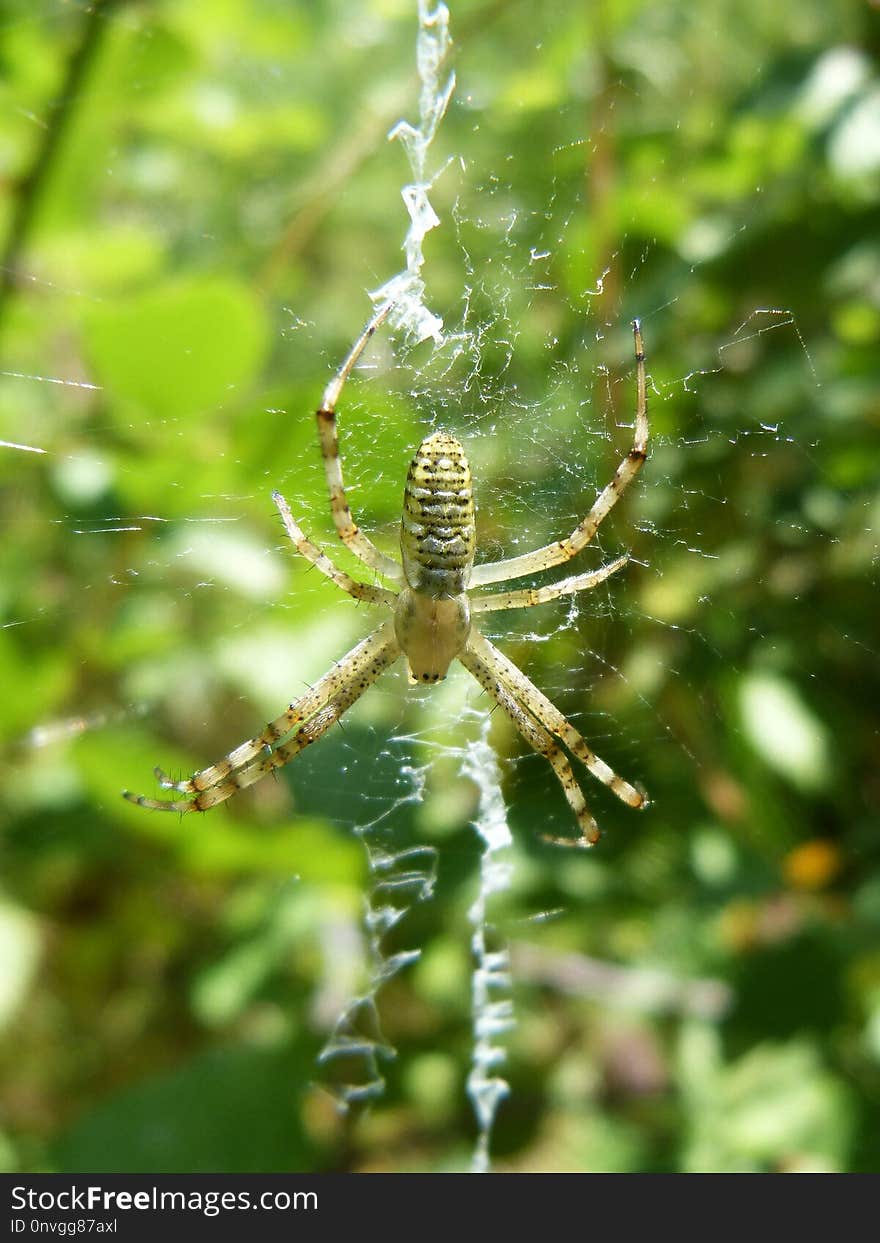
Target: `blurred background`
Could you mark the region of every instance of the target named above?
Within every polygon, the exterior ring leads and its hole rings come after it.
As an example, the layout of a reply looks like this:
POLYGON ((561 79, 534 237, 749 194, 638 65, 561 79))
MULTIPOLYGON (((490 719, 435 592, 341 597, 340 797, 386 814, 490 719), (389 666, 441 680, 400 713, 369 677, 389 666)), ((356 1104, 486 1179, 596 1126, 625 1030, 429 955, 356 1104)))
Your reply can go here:
MULTIPOLYGON (((370 311, 368 294, 403 267, 405 156, 388 129, 418 115, 415 0, 109 0, 95 4, 10 0, 0 6, 0 522, 0 1078, 0 1164, 11 1171, 439 1170, 468 1168, 476 1129, 465 1087, 472 1057, 470 920, 480 872, 476 786, 460 770, 488 705, 461 669, 432 694, 387 674, 342 724, 280 774, 201 818, 151 813, 123 802, 121 788, 155 795, 154 764, 186 775, 252 735, 368 631, 370 618, 291 554, 269 497, 279 487, 314 540, 334 543, 311 411, 370 311), (430 845, 433 890, 397 923, 382 951, 421 950, 374 998, 391 1057, 380 1059, 385 1088, 369 1110, 337 1113, 318 1054, 351 999, 370 990, 362 904, 375 885, 362 840, 371 834, 387 851, 430 845)), ((880 97, 878 9, 862 0, 527 3, 459 0, 450 7, 457 89, 431 153, 438 227, 425 241, 426 300, 449 334, 439 349, 383 330, 341 402, 342 454, 358 521, 392 552, 409 455, 430 428, 446 425, 464 440, 475 471, 480 561, 524 551, 570 532, 630 444, 635 380, 629 319, 643 318, 654 436, 649 463, 577 568, 631 552, 631 566, 586 598, 493 617, 486 630, 572 718, 608 763, 650 791, 651 807, 635 814, 584 773, 583 786, 606 835, 589 854, 553 848, 539 834, 573 834, 568 808, 549 768, 494 714, 491 726, 513 837, 510 884, 490 901, 494 943, 510 947, 516 1027, 504 1038, 510 1089, 491 1136, 494 1168, 515 1171, 876 1170, 880 1164, 880 767, 877 532, 880 515, 880 97)))

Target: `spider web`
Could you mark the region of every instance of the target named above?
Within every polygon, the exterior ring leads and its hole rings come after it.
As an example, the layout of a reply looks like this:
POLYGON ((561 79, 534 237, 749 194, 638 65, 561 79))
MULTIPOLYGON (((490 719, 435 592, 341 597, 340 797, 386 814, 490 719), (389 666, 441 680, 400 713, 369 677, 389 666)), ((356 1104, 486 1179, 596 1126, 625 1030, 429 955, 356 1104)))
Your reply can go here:
MULTIPOLYGON (((636 816, 583 774, 582 786, 606 836, 589 858, 536 854, 538 834, 570 835, 569 810, 548 766, 511 736, 461 669, 434 691, 406 693, 400 670, 384 678, 334 732, 246 805, 265 825, 293 798, 298 816, 319 817, 362 839, 370 861, 364 927, 344 965, 327 951, 327 987, 313 1008, 330 1034, 316 1073, 346 1105, 378 1098, 398 1039, 384 1034, 380 1014, 401 973, 433 969, 417 958, 444 867, 444 847, 464 822, 485 838, 467 859, 475 1032, 469 1086, 480 1126, 474 1168, 487 1168, 494 1115, 507 1089, 498 1069, 511 1018, 511 973, 532 971, 525 946, 590 901, 622 841, 642 840, 645 875, 664 860, 662 797, 646 774, 665 768, 724 799, 711 754, 660 689, 672 675, 701 700, 691 669, 727 660, 723 629, 740 625, 730 590, 751 568, 738 522, 762 522, 733 508, 742 461, 767 463, 768 476, 822 456, 794 422, 797 404, 816 403, 822 369, 788 307, 752 302, 693 338, 688 356, 665 357, 660 344, 699 318, 688 301, 695 276, 759 220, 759 198, 742 219, 701 221, 675 258, 657 241, 575 264, 599 191, 572 178, 570 167, 601 134, 571 107, 571 139, 547 152, 537 184, 526 188, 509 164, 503 131, 492 111, 514 108, 489 51, 475 39, 455 97, 442 56, 423 56, 421 127, 398 130, 415 165, 406 201, 411 221, 404 272, 390 280, 388 256, 365 258, 344 240, 360 192, 384 185, 386 210, 396 209, 402 149, 359 138, 376 155, 365 164, 342 160, 338 263, 307 307, 289 293, 283 317, 267 334, 283 378, 233 418, 257 443, 278 442, 271 468, 230 432, 230 412, 203 412, 197 440, 183 415, 172 409, 121 418, 101 404, 101 384, 63 344, 40 342, 48 356, 9 358, 2 448, 9 471, 49 480, 58 511, 39 520, 62 531, 67 600, 13 599, 3 628, 28 633, 54 615, 99 630, 108 593, 120 609, 137 609, 124 673, 109 690, 97 675, 81 711, 45 710, 16 735, 14 812, 27 805, 44 810, 86 792, 103 808, 123 784, 148 791, 149 767, 193 735, 203 759, 219 758, 366 632, 369 622, 315 575, 289 568, 289 552, 263 523, 274 486, 289 497, 306 530, 354 573, 332 538, 309 410, 375 300, 393 293, 405 310, 373 343, 339 404, 343 463, 355 512, 383 550, 394 550, 397 520, 387 497, 401 492, 408 456, 426 431, 448 425, 465 442, 475 475, 479 561, 515 555, 570 532, 630 445, 635 386, 629 318, 641 317, 648 351, 652 437, 651 459, 576 567, 590 569, 630 550, 632 566, 596 591, 537 609, 483 618, 484 632, 526 670, 618 772, 649 787, 655 807, 636 816), (112 487, 117 440, 131 430, 181 442, 180 470, 170 479, 163 461, 115 508, 112 487), (147 723, 126 749, 136 775, 81 775, 63 743, 147 723), (187 456, 209 454, 240 457, 232 485, 186 471, 187 456), (746 420, 734 402, 737 377, 764 391, 761 420, 746 420), (537 883, 509 920, 519 886, 544 868, 558 875, 551 905, 537 883), (72 432, 58 433, 59 391, 72 432), (216 726, 232 693, 235 719, 216 726), (290 626, 309 616, 291 646, 290 626)), ((652 991, 631 978, 633 1006, 719 1017, 728 1001, 723 986, 672 979, 681 962, 652 991)), ((401 83, 390 117, 412 115, 410 24, 379 25, 395 54, 382 68, 401 83)), ((41 299, 93 308, 87 285, 35 274, 41 299)), ((353 8, 345 12, 334 42, 362 51, 380 43, 353 8)), ((628 53, 650 82, 653 61, 642 30, 628 40, 628 53)), ((148 209, 164 171, 145 157, 138 171, 148 209)), ((183 247, 206 250, 211 229, 195 214, 183 247)), ((596 977, 586 994, 621 996, 625 986, 596 977)), ((536 46, 554 30, 554 17, 534 14, 536 46)), ((137 28, 107 17, 111 37, 138 39, 137 28)), ((225 102, 213 95, 197 105, 216 124, 225 102)), ((723 707, 705 698, 706 718, 719 721, 723 707)), ((783 536, 796 544, 799 520, 793 513, 783 536)), ((334 915, 343 933, 357 927, 350 913, 334 915)), ((272 215, 274 189, 252 210, 272 215)), ((772 673, 751 688, 766 701, 772 673)), ((820 732, 813 764, 828 763, 820 732)), ((748 626, 772 647, 758 617, 748 626)), ((188 832, 169 817, 166 837, 188 832)), ((420 3, 423 25, 436 16, 420 3)))
MULTIPOLYGON (((460 188, 451 209, 463 272, 460 322, 444 335, 441 320, 424 305, 423 245, 429 232, 442 224, 428 197, 440 175, 429 172, 430 150, 454 90, 454 75, 446 73, 449 13, 443 4, 433 11, 420 0, 417 57, 421 82, 419 127, 401 121, 388 136, 402 139, 414 180, 401 191, 411 220, 404 247, 407 268, 370 294, 375 304, 394 301, 391 323, 406 333, 398 354, 411 399, 431 411, 431 427, 449 419, 466 426, 469 444, 481 436, 494 441, 495 419, 514 415, 533 459, 550 454, 558 468, 570 475, 579 495, 596 495, 604 482, 599 478, 585 491, 577 439, 584 434, 619 441, 607 424, 627 427, 635 406, 634 384, 624 397, 605 362, 594 362, 590 393, 602 392, 608 415, 601 430, 591 427, 593 403, 575 394, 581 378, 569 363, 554 369, 549 393, 523 395, 506 377, 515 360, 519 330, 508 301, 514 288, 534 294, 535 302, 561 291, 542 276, 553 255, 551 236, 567 230, 575 210, 568 206, 562 220, 552 195, 526 260, 520 233, 536 234, 534 220, 523 221, 515 208, 495 219, 490 255, 474 253, 474 223, 486 228, 480 212, 498 198, 498 178, 460 188), (561 444, 553 416, 558 407, 574 398, 579 416, 561 444), (416 362, 417 348, 429 336, 435 345, 429 358, 416 362), (501 362, 486 371, 486 355, 501 350, 501 362), (479 209, 467 200, 476 192, 479 209)), ((471 1168, 489 1170, 491 1137, 497 1111, 510 1089, 498 1072, 507 1055, 501 1041, 514 1024, 509 952, 489 915, 496 894, 509 888, 513 865, 503 857, 510 840, 498 762, 488 740, 489 717, 475 713, 471 688, 453 711, 462 730, 479 718, 479 732, 462 748, 432 744, 432 763, 442 754, 460 760, 461 772, 476 785, 480 797, 474 823, 482 846, 479 893, 470 910, 474 967, 472 981, 474 1048, 467 1088, 477 1116, 478 1136, 471 1168)), ((345 1010, 321 1056, 323 1063, 338 1063, 349 1069, 349 1078, 336 1087, 336 1095, 345 1108, 380 1097, 385 1086, 379 1063, 394 1056, 379 1022, 378 995, 387 980, 419 958, 419 950, 409 949, 385 956, 383 936, 407 914, 409 895, 419 902, 432 895, 436 879, 436 858, 415 848, 416 858, 429 860, 427 872, 407 868, 412 853, 372 847, 371 824, 360 830, 378 884, 366 904, 372 969, 369 988, 345 1010), (405 901, 387 905, 385 871, 396 869, 402 859, 403 879, 389 884, 405 901), (362 1059, 357 1081, 350 1081, 354 1058, 362 1059)), ((583 606, 575 596, 552 626, 521 628, 518 638, 530 644, 545 643, 576 626, 583 606)), ((719 353, 779 323, 794 325, 790 312, 774 308, 755 311, 719 353)), ((514 514, 514 527, 530 533, 499 557, 544 542, 533 537, 536 508, 531 500, 514 514)), ((590 319, 590 301, 603 296, 607 270, 568 300, 572 312, 590 319)), ((416 777, 414 798, 422 798, 429 772, 402 763, 402 769, 416 777)), ((598 652, 590 652, 600 669, 626 683, 626 674, 598 652)), ((680 380, 682 392, 697 395, 699 379, 710 371, 703 369, 680 380)), ((589 505, 589 500, 550 535, 571 529, 589 505)), ((510 632, 509 616, 487 631, 502 641, 510 632)), ((644 536, 658 537, 658 525, 648 518, 638 527, 644 536)), ((397 735, 396 744, 410 746, 418 734, 397 735)), ((712 560, 716 556, 689 545, 690 554, 712 560)), ((655 719, 654 725, 673 735, 671 725, 655 719)), ((552 350, 558 341, 549 335, 544 346, 552 350)), ((605 331, 596 331, 597 345, 605 341, 605 331)))
MULTIPOLYGON (((488 743, 488 718, 482 717, 480 738, 463 750, 446 747, 447 754, 460 758, 462 773, 473 781, 480 794, 474 825, 482 843, 479 893, 470 911, 474 962, 473 987, 474 1052, 467 1088, 477 1115, 478 1133, 472 1168, 480 1173, 488 1170, 490 1139, 496 1112, 509 1087, 496 1072, 505 1055, 498 1039, 511 1028, 513 1012, 507 949, 489 949, 488 911, 493 894, 508 887, 510 866, 497 858, 511 842, 501 791, 499 766, 488 743)), ((372 967, 368 990, 345 1009, 321 1055, 321 1064, 351 1068, 334 1092, 345 1110, 381 1096, 385 1085, 379 1063, 396 1055, 382 1034, 377 1002, 380 990, 397 972, 420 958, 417 948, 385 954, 385 938, 416 903, 432 896, 436 878, 436 852, 428 847, 413 847, 402 852, 375 840, 375 822, 357 830, 367 850, 374 885, 365 903, 372 967)), ((437 346, 443 346, 442 321, 425 306, 421 270, 424 264, 423 244, 427 234, 441 223, 428 198, 436 177, 429 170, 430 150, 454 90, 455 76, 444 66, 450 49, 449 10, 441 4, 434 8, 419 0, 416 58, 421 84, 418 127, 400 121, 388 135, 404 145, 413 178, 401 191, 411 221, 404 244, 406 268, 370 295, 378 306, 391 303, 390 325, 403 329, 411 346, 431 337, 437 346)), ((415 777, 414 798, 422 797, 426 772, 404 767, 415 777)), ((455 352, 468 347, 469 334, 463 330, 454 341, 455 352)))

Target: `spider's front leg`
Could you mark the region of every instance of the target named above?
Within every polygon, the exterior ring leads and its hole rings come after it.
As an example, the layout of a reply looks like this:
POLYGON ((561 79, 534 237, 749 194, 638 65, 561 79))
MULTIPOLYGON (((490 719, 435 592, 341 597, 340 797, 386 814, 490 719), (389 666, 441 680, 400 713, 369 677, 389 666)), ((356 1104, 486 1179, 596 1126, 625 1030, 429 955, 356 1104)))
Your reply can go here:
POLYGON ((543 835, 546 840, 554 844, 585 848, 592 846, 600 839, 601 832, 587 805, 583 794, 567 758, 550 734, 511 694, 488 663, 477 654, 471 644, 458 656, 463 664, 484 689, 505 712, 517 730, 533 749, 550 763, 581 829, 581 836, 575 839, 554 837, 543 835))
POLYGON ((472 629, 467 645, 458 658, 507 713, 525 739, 550 762, 577 817, 582 833, 582 839, 571 843, 564 839, 547 839, 561 844, 592 845, 599 838, 599 829, 589 812, 565 758, 555 745, 550 735, 555 735, 590 772, 630 807, 643 809, 647 804, 646 794, 623 779, 595 754, 571 723, 523 672, 476 629, 472 629))
POLYGON ((262 733, 240 745, 220 761, 179 782, 171 782, 157 769, 157 776, 163 786, 191 796, 185 799, 159 800, 125 791, 123 795, 128 801, 150 809, 181 812, 204 811, 252 784, 266 773, 285 764, 332 725, 397 658, 400 651, 394 632, 393 622, 385 623, 348 653, 303 696, 266 727, 262 733), (276 745, 295 730, 296 734, 289 742, 276 745))
POLYGON ((493 670, 499 678, 551 733, 561 740, 572 754, 582 762, 595 778, 610 788, 615 795, 629 806, 636 809, 644 807, 647 802, 646 794, 616 774, 605 761, 598 757, 571 723, 524 673, 484 636, 474 629, 470 635, 469 645, 493 670))

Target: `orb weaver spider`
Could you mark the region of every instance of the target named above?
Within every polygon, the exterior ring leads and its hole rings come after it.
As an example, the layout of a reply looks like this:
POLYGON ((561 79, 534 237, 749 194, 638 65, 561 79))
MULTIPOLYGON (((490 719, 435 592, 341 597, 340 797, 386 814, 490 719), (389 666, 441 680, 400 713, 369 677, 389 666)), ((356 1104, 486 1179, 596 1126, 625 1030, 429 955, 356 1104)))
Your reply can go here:
POLYGON ((628 563, 625 555, 599 568, 550 584, 470 597, 470 589, 534 574, 568 561, 585 547, 645 462, 649 435, 644 351, 639 321, 632 321, 638 382, 633 445, 586 515, 569 536, 527 554, 475 566, 475 511, 469 466, 459 440, 444 430, 424 438, 408 470, 400 534, 401 563, 380 552, 354 521, 346 495, 339 455, 336 407, 345 384, 372 335, 392 308, 388 302, 372 317, 326 390, 316 416, 332 515, 337 534, 346 547, 374 573, 398 585, 397 591, 354 580, 305 536, 281 493, 272 494, 285 528, 298 553, 347 594, 360 601, 388 609, 393 615, 338 661, 329 672, 261 732, 187 780, 173 781, 159 767, 154 772, 161 787, 186 796, 161 800, 124 791, 124 798, 144 808, 183 813, 208 810, 288 763, 307 746, 319 739, 402 654, 406 657, 410 683, 435 683, 445 678, 451 662, 457 658, 506 714, 529 745, 549 761, 580 827, 579 838, 545 837, 558 845, 590 847, 601 834, 560 743, 621 800, 634 809, 646 806, 646 794, 619 776, 597 755, 572 724, 515 664, 482 635, 471 620, 475 614, 533 606, 599 586, 628 563))

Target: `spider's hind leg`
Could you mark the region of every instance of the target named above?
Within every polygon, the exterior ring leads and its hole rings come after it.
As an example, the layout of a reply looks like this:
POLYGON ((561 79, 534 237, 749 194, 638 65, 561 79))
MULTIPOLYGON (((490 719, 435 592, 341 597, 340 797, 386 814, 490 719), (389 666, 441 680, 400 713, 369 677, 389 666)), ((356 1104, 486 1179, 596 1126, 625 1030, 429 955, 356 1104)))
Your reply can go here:
POLYGON ((392 307, 394 302, 386 302, 375 313, 351 349, 341 367, 325 389, 322 401, 316 413, 319 442, 323 460, 332 516, 338 536, 354 555, 371 569, 392 581, 403 582, 403 571, 399 564, 379 550, 360 528, 353 517, 345 488, 340 458, 336 414, 336 407, 345 384, 367 344, 392 307))

